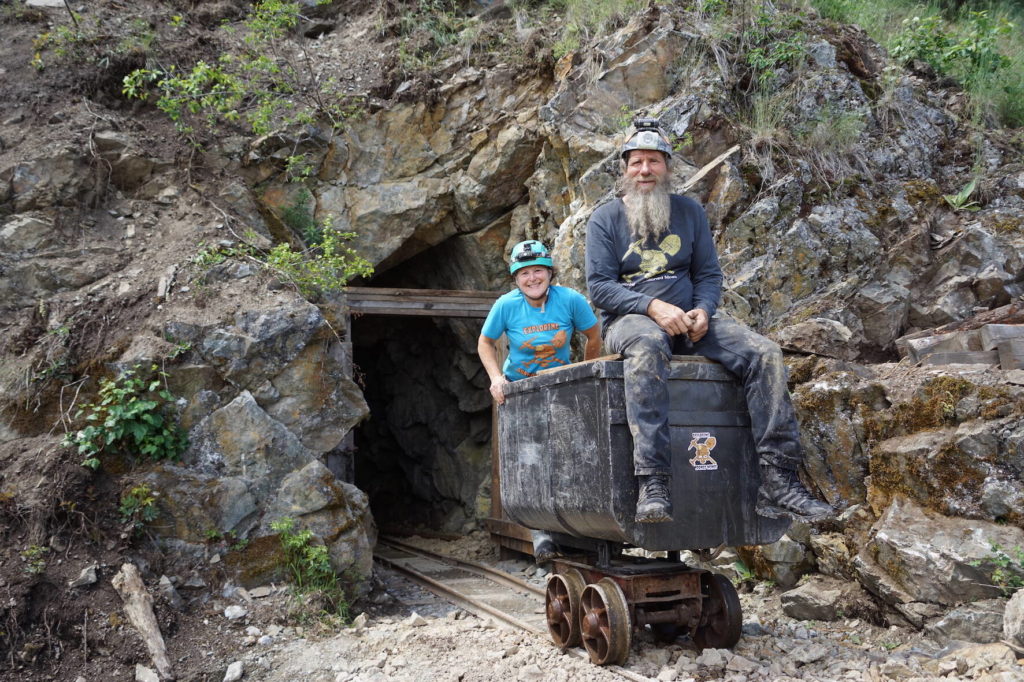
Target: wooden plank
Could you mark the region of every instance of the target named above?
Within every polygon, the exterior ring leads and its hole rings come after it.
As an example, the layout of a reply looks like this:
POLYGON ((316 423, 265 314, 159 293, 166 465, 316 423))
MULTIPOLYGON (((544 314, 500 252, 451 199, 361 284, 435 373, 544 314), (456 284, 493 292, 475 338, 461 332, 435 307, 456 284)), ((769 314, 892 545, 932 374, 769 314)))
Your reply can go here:
POLYGON ((1014 338, 999 342, 997 351, 999 358, 1000 367, 1005 370, 1017 370, 1024 369, 1024 338, 1014 338))
POLYGON ((444 317, 462 317, 485 318, 491 307, 469 306, 458 306, 452 307, 429 304, 398 304, 386 302, 358 302, 349 306, 351 312, 364 314, 425 316, 444 317))
POLYGON ((685 182, 682 188, 682 192, 686 192, 699 182, 704 176, 723 162, 730 156, 740 150, 740 145, 735 145, 704 166, 694 175, 685 182))
POLYGON ((622 359, 621 354, 611 354, 598 357, 591 360, 587 360, 560 366, 544 369, 537 372, 537 375, 554 373, 567 368, 582 364, 601 361, 617 361, 622 359))
POLYGON ((350 304, 367 302, 410 303, 445 305, 470 305, 489 306, 493 304, 494 299, 487 297, 452 296, 433 296, 423 295, 393 296, 385 294, 361 294, 347 298, 350 304))
POLYGON ((1001 342, 1018 338, 1024 338, 1024 324, 988 324, 981 328, 980 332, 982 344, 981 350, 993 350, 997 348, 1001 342))
POLYGON ((944 333, 920 338, 903 338, 896 340, 897 348, 902 357, 907 357, 914 362, 919 362, 932 353, 943 352, 974 351, 982 350, 979 334, 976 330, 944 333))
POLYGON ((346 287, 346 297, 358 299, 363 296, 386 296, 397 297, 422 296, 438 298, 455 297, 462 297, 474 299, 495 300, 506 292, 491 292, 471 290, 447 290, 364 287, 346 287))
POLYGON ((1000 365, 1000 359, 998 351, 950 351, 948 352, 935 352, 928 355, 922 359, 922 363, 926 365, 971 364, 1000 365))
POLYGON ((427 316, 434 317, 485 318, 495 301, 502 293, 460 290, 408 289, 361 287, 351 287, 346 290, 347 301, 350 311, 360 314, 369 314, 395 316, 427 316))

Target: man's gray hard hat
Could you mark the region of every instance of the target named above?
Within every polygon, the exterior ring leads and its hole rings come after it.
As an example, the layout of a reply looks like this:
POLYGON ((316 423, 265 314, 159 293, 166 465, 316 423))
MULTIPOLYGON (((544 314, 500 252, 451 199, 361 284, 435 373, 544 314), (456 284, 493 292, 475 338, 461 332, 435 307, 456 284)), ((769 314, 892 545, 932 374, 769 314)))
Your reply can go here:
POLYGON ((628 153, 634 150, 653 150, 663 152, 668 158, 672 158, 672 149, 667 139, 659 130, 653 129, 639 129, 626 141, 621 150, 620 158, 626 159, 628 153))

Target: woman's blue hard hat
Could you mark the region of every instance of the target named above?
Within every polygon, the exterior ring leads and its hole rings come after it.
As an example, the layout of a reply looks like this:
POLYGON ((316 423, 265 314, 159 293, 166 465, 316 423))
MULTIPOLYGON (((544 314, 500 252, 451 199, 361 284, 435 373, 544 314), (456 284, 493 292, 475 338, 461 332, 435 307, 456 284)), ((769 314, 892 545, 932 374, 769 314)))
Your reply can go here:
POLYGON ((512 249, 509 268, 511 274, 524 267, 528 266, 537 265, 546 266, 552 269, 553 263, 549 251, 541 242, 534 240, 526 240, 515 245, 512 249))

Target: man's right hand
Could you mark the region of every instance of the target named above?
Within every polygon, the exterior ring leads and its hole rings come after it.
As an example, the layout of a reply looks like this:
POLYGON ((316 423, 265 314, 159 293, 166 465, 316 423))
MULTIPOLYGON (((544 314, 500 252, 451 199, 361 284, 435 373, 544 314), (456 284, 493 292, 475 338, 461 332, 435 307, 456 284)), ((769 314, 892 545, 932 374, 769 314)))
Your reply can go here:
POLYGON ((687 334, 690 330, 692 320, 683 309, 659 299, 653 299, 647 308, 647 315, 672 336, 687 334))

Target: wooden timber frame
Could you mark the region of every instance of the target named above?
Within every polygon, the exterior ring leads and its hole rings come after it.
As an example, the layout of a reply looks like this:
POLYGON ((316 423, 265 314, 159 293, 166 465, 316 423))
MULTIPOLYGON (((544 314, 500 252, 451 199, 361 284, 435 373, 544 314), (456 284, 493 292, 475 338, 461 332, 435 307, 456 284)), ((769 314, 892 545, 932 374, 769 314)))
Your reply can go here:
MULTIPOLYGON (((346 292, 349 315, 418 316, 484 319, 500 293, 465 290, 440 290, 362 287, 347 287, 346 292)), ((484 520, 484 526, 489 531, 492 541, 498 546, 501 559, 512 558, 515 553, 532 554, 532 539, 529 529, 512 522, 504 515, 501 504, 500 467, 498 449, 498 406, 492 402, 492 424, 491 471, 492 475, 490 516, 484 520)))

